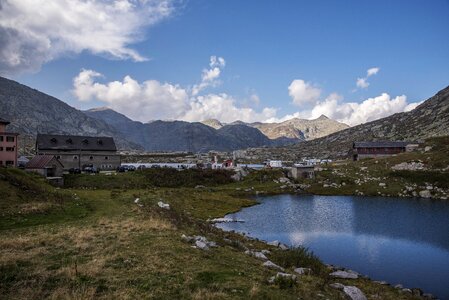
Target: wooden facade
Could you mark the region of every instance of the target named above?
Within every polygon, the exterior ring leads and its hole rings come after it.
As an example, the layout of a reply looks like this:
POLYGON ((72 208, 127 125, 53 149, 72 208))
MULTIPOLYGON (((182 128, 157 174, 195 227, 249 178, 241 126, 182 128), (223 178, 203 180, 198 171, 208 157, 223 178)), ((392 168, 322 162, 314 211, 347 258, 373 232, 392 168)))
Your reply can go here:
POLYGON ((380 141, 376 142, 353 142, 352 152, 353 160, 357 160, 365 158, 372 158, 377 157, 388 156, 393 155, 412 150, 419 146, 418 143, 414 142, 390 141, 380 141))

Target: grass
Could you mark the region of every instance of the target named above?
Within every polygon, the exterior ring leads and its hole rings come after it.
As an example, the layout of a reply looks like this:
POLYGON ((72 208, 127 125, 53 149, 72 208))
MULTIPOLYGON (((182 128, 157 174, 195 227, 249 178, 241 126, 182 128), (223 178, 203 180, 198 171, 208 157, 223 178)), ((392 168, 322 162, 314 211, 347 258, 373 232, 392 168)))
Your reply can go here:
MULTIPOLYGON (((193 179, 180 188, 153 186, 134 188, 117 188, 127 180, 141 186, 142 174, 134 173, 106 176, 82 176, 72 179, 72 183, 76 188, 58 190, 48 185, 37 177, 17 170, 1 169, 0 185, 8 191, 8 196, 1 199, 3 217, 0 223, 0 293, 3 299, 64 299, 68 298, 85 299, 133 299, 137 298, 162 299, 317 299, 321 295, 329 299, 344 299, 342 293, 328 287, 329 281, 319 260, 306 250, 300 248, 282 252, 255 240, 249 240, 235 233, 221 231, 204 221, 209 218, 221 216, 256 202, 248 197, 258 191, 270 192, 282 190, 272 180, 281 174, 266 172, 252 175, 244 182, 219 184, 220 180, 212 175, 203 176, 199 182, 207 187, 196 189, 191 187, 198 179, 193 179), (252 249, 269 249, 273 252, 269 258, 287 267, 289 273, 296 264, 312 268, 315 273, 303 277, 297 282, 280 282, 268 285, 268 279, 276 273, 263 267, 261 261, 244 254, 245 247, 252 249), (209 251, 195 249, 181 239, 181 234, 205 236, 220 246, 209 251), (169 203, 172 209, 166 211, 157 206, 158 201, 169 203), (113 188, 109 188, 105 178, 117 178, 113 188), (139 197, 139 207, 134 201, 139 197), (10 220, 5 223, 4 216, 10 220)), ((351 282, 370 294, 379 294, 381 299, 411 299, 391 288, 380 286, 366 280, 351 282)))

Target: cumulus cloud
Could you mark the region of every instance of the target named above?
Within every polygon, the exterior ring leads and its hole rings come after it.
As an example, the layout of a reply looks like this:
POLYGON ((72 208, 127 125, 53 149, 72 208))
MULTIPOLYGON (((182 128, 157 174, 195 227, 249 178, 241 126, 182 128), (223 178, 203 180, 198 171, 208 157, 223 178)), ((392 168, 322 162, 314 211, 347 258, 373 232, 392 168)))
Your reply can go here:
MULTIPOLYGON (((193 91, 176 84, 162 83, 156 80, 149 80, 140 83, 130 76, 125 76, 122 81, 114 81, 103 83, 97 82, 105 77, 94 70, 82 70, 73 80, 73 92, 77 99, 85 102, 93 100, 104 102, 107 106, 136 120, 144 122, 155 119, 176 119, 190 121, 201 121, 205 119, 214 118, 224 122, 231 122, 237 120, 241 120, 245 122, 254 122, 275 117, 276 109, 267 107, 259 111, 249 108, 238 106, 236 99, 225 93, 201 95, 196 94, 202 90, 193 91)), ((225 63, 224 58, 212 56, 210 62, 211 70, 224 67, 225 63)), ((204 80, 204 70, 202 83, 206 82, 210 84, 210 80, 204 80)), ((257 99, 253 97, 253 101, 259 101, 258 96, 254 95, 257 99)), ((217 76, 211 80, 216 80, 217 76)))
POLYGON ((372 76, 377 74, 379 72, 380 68, 376 67, 374 67, 367 70, 367 74, 366 77, 358 78, 357 78, 356 82, 356 86, 359 88, 363 89, 367 88, 370 84, 368 81, 368 78, 372 76))
POLYGON ((192 89, 192 95, 196 95, 200 92, 206 88, 210 86, 216 86, 220 83, 218 79, 221 73, 221 71, 225 66, 225 62, 224 58, 215 56, 211 56, 209 65, 211 69, 203 69, 201 79, 201 83, 193 86, 192 89))
POLYGON ((289 94, 292 98, 293 104, 300 106, 314 104, 318 101, 321 93, 321 90, 310 83, 305 81, 301 79, 297 79, 292 81, 288 88, 289 94))
POLYGON ((65 55, 78 54, 84 51, 116 59, 130 59, 134 61, 145 61, 146 57, 129 47, 131 44, 141 41, 144 37, 144 29, 170 16, 174 10, 173 0, 118 0, 114 1, 94 0, 89 1, 79 0, 0 0, 0 73, 8 75, 23 72, 38 71, 44 63, 65 55))

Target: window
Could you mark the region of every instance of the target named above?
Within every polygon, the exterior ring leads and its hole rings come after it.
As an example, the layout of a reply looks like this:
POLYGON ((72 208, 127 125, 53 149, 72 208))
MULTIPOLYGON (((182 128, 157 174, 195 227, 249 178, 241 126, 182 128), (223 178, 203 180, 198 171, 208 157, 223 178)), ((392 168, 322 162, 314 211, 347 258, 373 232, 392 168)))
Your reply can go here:
POLYGON ((93 156, 90 156, 89 159, 92 160, 93 160, 93 156))
POLYGON ((107 160, 109 159, 108 156, 105 156, 104 159, 107 160))
POLYGON ((0 166, 4 165, 3 164, 3 161, 0 161, 0 166))
POLYGON ((7 136, 6 139, 7 142, 14 142, 15 141, 15 137, 13 136, 7 136))
POLYGON ((58 141, 57 140, 56 138, 53 138, 49 141, 52 141, 50 142, 54 144, 58 141))
POLYGON ((0 136, 0 142, 3 142, 4 141, 4 137, 2 136, 0 136))
POLYGON ((77 160, 78 158, 79 157, 75 155, 74 157, 73 155, 73 160, 77 160))
POLYGON ((12 161, 8 160, 7 162, 6 160, 6 166, 9 166, 14 165, 14 161, 12 161))
POLYGON ((60 159, 61 157, 62 156, 58 155, 57 154, 56 159, 60 159))
POLYGON ((3 151, 3 147, 0 147, 0 151, 3 151))
POLYGON ((14 147, 6 147, 6 151, 11 152, 15 151, 14 150, 14 147))

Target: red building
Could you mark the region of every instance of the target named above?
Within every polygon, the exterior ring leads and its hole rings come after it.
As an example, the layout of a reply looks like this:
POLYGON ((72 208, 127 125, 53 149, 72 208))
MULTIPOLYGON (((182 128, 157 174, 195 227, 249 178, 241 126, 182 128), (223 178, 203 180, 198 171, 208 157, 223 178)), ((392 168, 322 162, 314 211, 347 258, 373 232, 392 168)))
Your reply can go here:
POLYGON ((18 133, 6 132, 6 127, 10 122, 0 118, 0 166, 8 166, 17 167, 17 157, 18 157, 17 153, 18 149, 17 144, 17 139, 18 133))
POLYGON ((411 151, 419 146, 419 144, 415 142, 389 141, 378 141, 374 142, 354 142, 352 152, 353 160, 357 160, 365 158, 372 158, 376 157, 389 156, 400 153, 405 152, 411 151))

